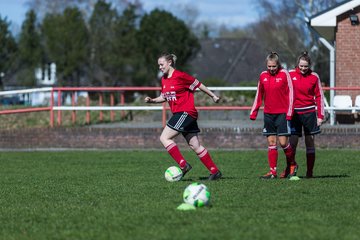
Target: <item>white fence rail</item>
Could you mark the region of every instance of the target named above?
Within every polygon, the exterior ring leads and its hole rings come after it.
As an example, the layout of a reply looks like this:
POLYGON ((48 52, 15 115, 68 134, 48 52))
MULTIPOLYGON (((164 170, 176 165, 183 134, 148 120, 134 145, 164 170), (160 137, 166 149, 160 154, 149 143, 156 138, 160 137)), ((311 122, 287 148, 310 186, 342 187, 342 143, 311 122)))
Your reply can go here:
MULTIPOLYGON (((110 87, 102 88, 83 88, 79 87, 73 88, 58 88, 47 87, 43 88, 25 89, 20 90, 2 91, 0 93, 0 99, 2 97, 26 94, 30 95, 40 93, 46 93, 52 97, 46 104, 50 105, 44 108, 35 108, 27 107, 23 109, 4 109, 0 110, 0 114, 6 114, 41 111, 51 111, 51 121, 53 121, 53 111, 105 111, 146 110, 150 111, 157 110, 165 110, 164 105, 160 106, 132 106, 122 103, 121 106, 61 106, 61 101, 55 101, 61 99, 61 93, 72 91, 74 93, 88 91, 96 91, 100 92, 109 91, 119 92, 132 91, 159 91, 161 88, 151 87, 142 87, 108 88, 110 87)), ((330 113, 330 117, 333 118, 335 111, 346 111, 350 113, 360 113, 360 106, 337 107, 329 106, 327 99, 325 99, 325 110, 330 113)), ((223 92, 224 91, 256 91, 258 87, 209 87, 210 90, 223 92)), ((247 110, 251 108, 251 106, 239 107, 237 108, 232 105, 233 109, 229 108, 229 106, 223 106, 220 105, 212 110, 219 110, 223 107, 223 110, 247 110)), ((347 88, 347 90, 359 90, 360 88, 347 88)), ((331 91, 337 90, 337 88, 327 88, 331 91)), ((331 119, 330 123, 334 123, 334 119, 331 119)), ((202 109, 206 109, 206 107, 201 107, 202 109)), ((332 104, 333 100, 329 100, 332 104)))

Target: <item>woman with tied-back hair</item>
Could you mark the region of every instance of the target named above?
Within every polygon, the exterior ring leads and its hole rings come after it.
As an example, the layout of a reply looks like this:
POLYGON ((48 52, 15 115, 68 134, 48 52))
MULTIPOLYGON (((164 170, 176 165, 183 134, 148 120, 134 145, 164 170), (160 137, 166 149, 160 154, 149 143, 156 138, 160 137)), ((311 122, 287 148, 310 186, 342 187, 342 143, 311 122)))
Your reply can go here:
MULTIPOLYGON (((289 73, 291 77, 294 90, 294 115, 291 122, 291 133, 290 142, 294 150, 294 156, 295 154, 299 137, 302 137, 302 132, 304 132, 305 138, 307 170, 306 177, 310 178, 313 177, 313 171, 315 160, 315 135, 321 133, 320 126, 323 121, 325 113, 324 108, 324 97, 319 76, 311 70, 311 59, 306 50, 298 58, 296 68, 290 71, 289 73)), ((281 175, 281 177, 286 177, 289 173, 289 166, 288 166, 281 175)))
POLYGON ((207 87, 192 76, 186 73, 175 69, 176 57, 174 54, 165 53, 160 55, 158 59, 159 70, 163 73, 161 81, 161 95, 155 98, 148 97, 144 98, 146 103, 161 103, 167 101, 173 114, 167 123, 160 137, 161 142, 171 156, 177 163, 180 167, 184 175, 193 168, 184 158, 174 140, 177 136, 181 133, 186 140, 191 149, 195 152, 201 161, 211 173, 207 180, 218 180, 222 175, 218 168, 213 161, 206 148, 200 144, 198 137, 198 132, 200 132, 197 122, 198 114, 194 102, 194 91, 198 88, 212 98, 215 103, 219 102, 219 97, 212 92, 207 87))
POLYGON ((287 160, 290 164, 290 172, 287 176, 296 176, 297 165, 294 159, 293 150, 289 142, 290 130, 290 122, 293 112, 293 88, 289 73, 281 66, 279 55, 272 51, 266 58, 266 64, 267 70, 260 74, 256 96, 250 113, 250 119, 255 121, 259 110, 264 100, 264 122, 263 135, 267 137, 268 151, 268 162, 270 169, 268 173, 260 177, 262 179, 273 179, 277 178, 277 168, 278 152, 277 147, 278 141, 285 154, 287 160))

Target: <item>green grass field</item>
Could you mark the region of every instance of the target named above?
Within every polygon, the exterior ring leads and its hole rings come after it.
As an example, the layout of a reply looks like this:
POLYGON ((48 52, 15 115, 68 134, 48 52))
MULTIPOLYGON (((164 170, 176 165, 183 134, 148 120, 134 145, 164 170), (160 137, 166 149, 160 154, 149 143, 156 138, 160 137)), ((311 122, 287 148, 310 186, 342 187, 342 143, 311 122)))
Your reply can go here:
MULTIPOLYGON (((0 220, 0 239, 140 239, 293 239, 360 239, 359 225, 360 221, 360 190, 359 161, 360 151, 344 150, 318 150, 315 178, 292 181, 280 179, 266 181, 257 178, 267 171, 266 151, 210 151, 213 157, 223 172, 224 178, 219 181, 208 182, 202 179, 208 175, 207 170, 200 163, 193 152, 183 153, 194 167, 182 181, 172 183, 166 182, 163 175, 166 168, 174 164, 165 151, 84 151, 62 152, 1 152, 0 157, 0 220), (195 181, 204 182, 212 193, 211 206, 191 211, 180 211, 175 208, 182 203, 182 194, 185 187, 195 181)), ((299 176, 305 175, 304 152, 298 151, 299 176)), ((279 167, 282 171, 284 164, 283 153, 280 152, 279 167)))

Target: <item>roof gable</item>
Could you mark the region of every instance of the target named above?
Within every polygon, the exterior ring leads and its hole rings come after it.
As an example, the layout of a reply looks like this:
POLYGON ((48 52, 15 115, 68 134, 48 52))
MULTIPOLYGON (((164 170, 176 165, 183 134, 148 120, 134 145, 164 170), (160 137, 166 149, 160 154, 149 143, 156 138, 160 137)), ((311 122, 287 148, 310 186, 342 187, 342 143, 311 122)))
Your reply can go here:
POLYGON ((338 16, 346 12, 355 8, 360 5, 360 0, 353 0, 349 1, 346 1, 326 10, 323 12, 311 17, 310 22, 311 26, 316 27, 336 27, 337 23, 337 16, 338 16))
POLYGON ((337 20, 338 16, 339 16, 359 6, 360 6, 360 0, 349 0, 340 3, 331 8, 330 8, 311 17, 309 21, 310 26, 314 28, 320 35, 329 41, 334 41, 335 35, 335 31, 337 24, 337 20))

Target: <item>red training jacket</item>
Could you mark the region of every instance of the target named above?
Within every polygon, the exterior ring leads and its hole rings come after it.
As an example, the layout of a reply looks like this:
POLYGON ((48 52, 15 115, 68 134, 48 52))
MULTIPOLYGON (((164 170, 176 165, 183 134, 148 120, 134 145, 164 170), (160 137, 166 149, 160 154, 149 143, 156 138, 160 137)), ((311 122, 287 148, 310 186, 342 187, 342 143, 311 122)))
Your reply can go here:
POLYGON ((262 100, 264 99, 264 113, 273 114, 286 114, 286 119, 291 120, 293 112, 293 88, 291 79, 289 73, 284 69, 279 69, 275 75, 271 75, 269 71, 263 71, 260 75, 257 92, 250 114, 250 119, 255 120, 257 116, 259 108, 262 104, 262 100))
POLYGON ((325 112, 324 107, 324 97, 320 79, 318 75, 310 70, 304 75, 301 73, 299 68, 295 68, 289 72, 293 84, 294 90, 294 109, 296 113, 301 114, 311 112, 315 112, 317 107, 317 114, 318 118, 324 119, 325 112))

